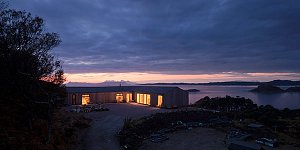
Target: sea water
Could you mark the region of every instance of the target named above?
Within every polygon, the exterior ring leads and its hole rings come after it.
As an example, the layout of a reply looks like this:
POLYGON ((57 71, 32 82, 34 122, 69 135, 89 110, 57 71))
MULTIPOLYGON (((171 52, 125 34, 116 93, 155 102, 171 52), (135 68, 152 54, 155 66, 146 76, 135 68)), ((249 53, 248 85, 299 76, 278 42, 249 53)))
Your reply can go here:
MULTIPOLYGON (((218 86, 212 85, 208 86, 200 85, 167 85, 170 86, 176 86, 184 90, 191 89, 197 89, 201 91, 199 92, 190 92, 189 95, 189 103, 192 104, 199 100, 200 99, 206 96, 213 97, 224 97, 227 95, 233 97, 239 96, 251 99, 255 103, 259 105, 267 105, 267 104, 271 105, 276 108, 283 109, 283 108, 296 109, 300 109, 300 93, 293 93, 287 92, 285 93, 267 94, 258 93, 250 92, 250 90, 255 88, 258 86, 218 86)), ((289 88, 287 87, 289 86, 284 86, 279 88, 285 89, 289 88)))

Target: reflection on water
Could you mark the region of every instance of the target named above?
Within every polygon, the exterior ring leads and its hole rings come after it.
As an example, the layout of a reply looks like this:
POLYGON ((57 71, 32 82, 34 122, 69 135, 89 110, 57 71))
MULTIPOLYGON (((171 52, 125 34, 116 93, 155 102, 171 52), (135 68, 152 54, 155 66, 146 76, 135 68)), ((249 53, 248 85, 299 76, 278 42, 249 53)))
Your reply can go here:
MULTIPOLYGON (((256 87, 257 86, 214 86, 192 85, 174 85, 172 86, 177 86, 185 90, 190 89, 196 89, 200 90, 200 92, 190 93, 189 96, 189 100, 190 104, 191 104, 202 98, 206 96, 213 97, 223 97, 227 95, 232 96, 238 96, 252 99, 253 101, 259 105, 264 105, 269 104, 275 107, 280 109, 285 108, 296 109, 300 109, 300 93, 289 93, 269 94, 265 94, 249 92, 252 89, 256 87)), ((289 88, 287 87, 281 87, 279 88, 285 89, 289 88)))

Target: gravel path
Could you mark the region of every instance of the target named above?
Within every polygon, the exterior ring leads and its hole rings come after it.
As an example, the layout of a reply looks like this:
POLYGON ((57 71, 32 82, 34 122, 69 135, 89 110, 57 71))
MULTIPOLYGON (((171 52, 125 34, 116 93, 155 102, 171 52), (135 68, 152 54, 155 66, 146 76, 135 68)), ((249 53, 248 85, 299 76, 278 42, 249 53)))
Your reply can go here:
POLYGON ((140 149, 147 150, 209 150, 227 150, 227 148, 224 143, 225 135, 224 133, 211 128, 195 128, 191 130, 183 130, 172 133, 167 134, 168 138, 170 139, 161 143, 153 143, 148 140, 144 141, 144 145, 140 149))
POLYGON ((124 118, 128 117, 135 118, 143 117, 152 113, 163 112, 167 110, 132 103, 128 104, 129 103, 122 103, 120 104, 105 104, 104 107, 109 108, 110 111, 85 113, 84 115, 89 118, 93 119, 91 126, 81 135, 80 149, 89 150, 116 150, 123 149, 119 145, 118 140, 116 136, 117 133, 120 129, 122 127, 124 118))

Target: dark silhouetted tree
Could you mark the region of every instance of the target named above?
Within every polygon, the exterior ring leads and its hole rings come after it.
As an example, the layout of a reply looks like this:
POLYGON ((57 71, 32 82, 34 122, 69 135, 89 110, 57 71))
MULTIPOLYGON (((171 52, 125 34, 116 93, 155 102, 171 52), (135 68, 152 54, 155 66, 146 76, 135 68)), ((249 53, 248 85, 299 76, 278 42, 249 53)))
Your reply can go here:
POLYGON ((62 83, 63 79, 62 76, 56 76, 62 73, 60 62, 55 60, 53 55, 50 54, 49 51, 60 43, 59 36, 55 33, 43 33, 43 20, 38 17, 32 17, 30 13, 20 11, 10 10, 5 10, 1 12, 0 25, 1 59, 5 63, 1 63, 1 67, 5 70, 3 73, 8 78, 17 79, 16 77, 22 76, 25 78, 30 78, 36 80, 46 79, 51 82, 58 83, 62 83))
POLYGON ((18 106, 17 109, 21 114, 26 115, 20 118, 25 120, 23 121, 30 122, 29 127, 33 117, 41 113, 35 109, 41 107, 35 107, 37 102, 49 102, 50 97, 60 92, 63 92, 64 73, 61 66, 61 62, 55 59, 54 55, 50 53, 50 50, 59 45, 60 41, 58 34, 45 32, 43 19, 39 17, 32 17, 31 14, 23 11, 9 10, 5 8, 1 10, 0 17, 0 66, 1 70, 0 83, 0 93, 2 96, 0 99, 2 104, 6 104, 8 106, 18 106))

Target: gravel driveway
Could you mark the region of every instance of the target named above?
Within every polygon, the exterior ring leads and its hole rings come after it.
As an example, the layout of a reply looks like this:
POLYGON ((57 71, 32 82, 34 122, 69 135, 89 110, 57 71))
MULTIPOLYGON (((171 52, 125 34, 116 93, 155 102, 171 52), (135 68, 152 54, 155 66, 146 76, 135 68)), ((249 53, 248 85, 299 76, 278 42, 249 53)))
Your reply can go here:
POLYGON ((90 127, 81 135, 80 139, 80 149, 89 150, 118 150, 123 148, 119 146, 118 140, 116 136, 121 127, 122 127, 124 118, 128 117, 135 118, 143 117, 152 113, 163 112, 168 111, 166 110, 133 103, 122 103, 120 104, 105 104, 104 107, 109 108, 110 111, 85 113, 84 115, 89 118, 93 119, 90 127))
POLYGON ((141 149, 146 150, 227 150, 227 146, 226 148, 224 141, 225 139, 225 135, 223 132, 210 128, 195 128, 191 130, 183 130, 172 133, 166 134, 169 138, 169 140, 165 141, 162 143, 153 143, 148 140, 145 140, 144 143, 143 147, 141 147, 141 149))

